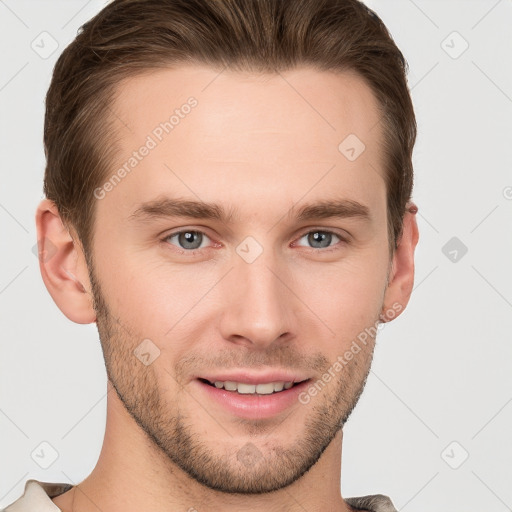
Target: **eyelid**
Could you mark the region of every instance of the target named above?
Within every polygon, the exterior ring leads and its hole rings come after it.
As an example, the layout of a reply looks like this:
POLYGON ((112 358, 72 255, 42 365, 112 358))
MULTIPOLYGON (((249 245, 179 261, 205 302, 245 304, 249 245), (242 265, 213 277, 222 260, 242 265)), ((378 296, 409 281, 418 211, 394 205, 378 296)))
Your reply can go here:
POLYGON ((312 247, 300 246, 298 247, 304 247, 313 251, 318 252, 326 252, 332 250, 336 250, 340 244, 345 244, 349 243, 350 239, 349 233, 342 234, 335 230, 331 228, 326 228, 315 227, 311 228, 307 228, 307 230, 298 236, 292 244, 294 247, 300 239, 307 235, 311 233, 319 232, 326 233, 336 236, 340 241, 335 244, 325 248, 320 248, 320 249, 312 247))
POLYGON ((160 239, 163 242, 169 245, 173 245, 178 252, 185 253, 194 253, 198 251, 214 247, 218 247, 222 244, 213 241, 211 236, 210 236, 204 231, 200 229, 192 228, 180 228, 176 231, 173 231, 163 235, 160 239), (195 249, 184 249, 176 245, 169 242, 168 241, 170 238, 187 232, 199 233, 214 243, 206 247, 202 247, 195 249))
MULTIPOLYGON (((347 244, 350 240, 350 236, 348 233, 342 234, 332 228, 309 227, 294 239, 291 245, 305 248, 315 252, 326 252, 330 250, 336 250, 337 246, 341 244, 347 244), (335 235, 341 241, 336 244, 325 248, 318 248, 302 246, 296 244, 300 239, 309 234, 316 232, 320 232, 335 235)), ((179 228, 178 230, 167 233, 161 237, 161 241, 174 246, 176 250, 182 253, 186 253, 191 254, 201 250, 223 246, 220 242, 215 242, 206 232, 201 229, 195 228, 179 228), (169 243, 167 239, 185 232, 193 232, 200 233, 214 243, 211 246, 194 249, 184 249, 174 244, 169 243)))

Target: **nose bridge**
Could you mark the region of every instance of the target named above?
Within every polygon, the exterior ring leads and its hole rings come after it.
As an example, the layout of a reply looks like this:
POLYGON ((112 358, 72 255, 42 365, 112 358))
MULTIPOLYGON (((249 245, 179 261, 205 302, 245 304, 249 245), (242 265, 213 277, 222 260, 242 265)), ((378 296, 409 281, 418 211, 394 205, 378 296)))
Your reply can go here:
POLYGON ((271 248, 264 250, 253 260, 242 255, 233 255, 234 267, 225 291, 227 295, 223 312, 222 330, 225 338, 234 340, 244 338, 253 344, 263 347, 271 343, 282 335, 291 332, 291 319, 293 315, 292 295, 279 277, 280 271, 283 267, 282 262, 271 248))

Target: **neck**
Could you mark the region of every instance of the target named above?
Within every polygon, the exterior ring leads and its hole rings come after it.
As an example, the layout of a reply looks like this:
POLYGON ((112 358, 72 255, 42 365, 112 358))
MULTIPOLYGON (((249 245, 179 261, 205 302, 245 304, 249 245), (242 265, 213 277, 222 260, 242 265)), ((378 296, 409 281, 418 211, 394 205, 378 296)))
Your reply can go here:
POLYGON ((175 465, 148 437, 134 421, 119 400, 114 390, 109 387, 107 413, 107 421, 103 446, 96 467, 85 480, 66 493, 52 500, 64 512, 84 512, 92 510, 101 510, 105 512, 135 512, 141 510, 151 510, 155 512, 211 510, 265 512, 271 511, 346 512, 352 510, 342 499, 340 491, 342 435, 341 429, 316 464, 303 476, 288 487, 270 493, 258 495, 226 494, 203 486, 175 465))

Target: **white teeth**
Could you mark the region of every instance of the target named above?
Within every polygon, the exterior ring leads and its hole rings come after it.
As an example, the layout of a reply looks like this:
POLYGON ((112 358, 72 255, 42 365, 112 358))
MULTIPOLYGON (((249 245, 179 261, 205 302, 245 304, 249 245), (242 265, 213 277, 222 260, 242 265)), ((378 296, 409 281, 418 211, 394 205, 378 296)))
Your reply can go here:
POLYGON ((255 393, 256 389, 256 385, 246 384, 242 383, 238 383, 237 385, 237 389, 238 393, 245 394, 251 394, 255 393))
POLYGON ((293 385, 293 381, 285 382, 278 382, 255 384, 238 383, 233 381, 215 381, 214 384, 216 388, 221 389, 223 388, 229 391, 236 391, 241 394, 260 394, 264 395, 271 394, 275 392, 279 392, 285 389, 290 389, 293 385))
POLYGON ((225 382, 224 383, 224 388, 227 390, 232 391, 236 391, 237 389, 237 383, 231 381, 227 381, 225 382))
POLYGON ((255 389, 256 393, 261 394, 272 394, 274 391, 274 384, 272 383, 268 383, 266 384, 258 384, 255 389))

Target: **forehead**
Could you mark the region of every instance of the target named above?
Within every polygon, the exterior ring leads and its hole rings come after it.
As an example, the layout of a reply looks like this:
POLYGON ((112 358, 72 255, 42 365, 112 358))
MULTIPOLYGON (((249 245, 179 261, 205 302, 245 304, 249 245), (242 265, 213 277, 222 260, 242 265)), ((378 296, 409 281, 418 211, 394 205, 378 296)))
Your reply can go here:
POLYGON ((382 128, 378 104, 371 90, 361 78, 349 72, 335 73, 304 67, 277 74, 261 74, 214 69, 196 64, 162 69, 127 79, 120 84, 112 107, 118 127, 119 153, 110 175, 123 166, 125 170, 122 180, 108 196, 108 201, 124 201, 126 209, 162 193, 216 202, 220 195, 232 206, 242 205, 247 198, 255 201, 281 198, 282 203, 295 203, 302 196, 325 196, 337 191, 337 195, 357 196, 370 202, 381 202, 384 187, 381 144, 382 128))
POLYGON ((113 108, 125 129, 122 137, 127 143, 138 142, 129 136, 150 133, 157 124, 165 121, 191 97, 196 99, 200 108, 194 110, 194 116, 186 123, 201 133, 221 140, 227 131, 236 132, 239 127, 243 128, 242 135, 250 132, 253 136, 262 131, 268 132, 274 130, 282 134, 289 133, 318 143, 319 137, 327 143, 336 142, 349 129, 362 138, 368 138, 370 130, 379 122, 380 116, 376 99, 364 79, 352 72, 321 71, 307 66, 276 74, 255 73, 220 70, 198 65, 186 65, 175 68, 152 70, 125 80, 119 84, 113 108))

